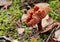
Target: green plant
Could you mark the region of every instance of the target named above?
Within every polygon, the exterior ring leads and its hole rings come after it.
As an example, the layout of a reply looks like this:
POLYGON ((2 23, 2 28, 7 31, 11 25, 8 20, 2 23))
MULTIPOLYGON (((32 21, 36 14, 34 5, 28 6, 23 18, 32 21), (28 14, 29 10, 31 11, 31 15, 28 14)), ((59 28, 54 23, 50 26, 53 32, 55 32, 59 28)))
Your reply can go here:
POLYGON ((58 0, 54 0, 49 2, 50 3, 51 12, 49 14, 54 19, 55 22, 56 20, 60 20, 59 16, 60 17, 60 14, 58 9, 60 9, 60 7, 59 7, 59 1, 58 0), (56 7, 59 7, 59 8, 56 7), (58 6, 57 6, 58 5, 58 6))
POLYGON ((12 4, 9 8, 4 10, 2 9, 0 9, 0 36, 12 35, 13 38, 18 38, 18 36, 17 33, 18 35, 16 28, 14 26, 19 19, 21 19, 23 12, 23 11, 22 9, 21 11, 19 7, 21 2, 20 0, 12 0, 12 4))

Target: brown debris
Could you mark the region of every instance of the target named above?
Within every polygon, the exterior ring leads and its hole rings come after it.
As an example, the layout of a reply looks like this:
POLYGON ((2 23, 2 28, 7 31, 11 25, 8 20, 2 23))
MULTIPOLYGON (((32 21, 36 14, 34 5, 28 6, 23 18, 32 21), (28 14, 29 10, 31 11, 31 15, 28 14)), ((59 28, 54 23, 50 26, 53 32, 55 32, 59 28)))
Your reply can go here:
POLYGON ((41 22, 42 28, 44 28, 49 25, 53 23, 53 19, 51 17, 50 18, 48 14, 46 17, 42 19, 42 24, 41 22))
POLYGON ((58 31, 55 31, 53 40, 58 41, 60 41, 60 30, 56 30, 58 31))
POLYGON ((43 33, 48 31, 52 29, 57 26, 60 26, 60 22, 57 22, 53 23, 47 26, 41 33, 43 33))
POLYGON ((50 39, 49 42, 56 42, 52 39, 50 39))
POLYGON ((3 6, 3 8, 6 8, 12 4, 12 0, 0 0, 0 6, 3 6))
POLYGON ((27 18, 27 14, 23 14, 21 19, 23 23, 24 22, 25 22, 27 18))

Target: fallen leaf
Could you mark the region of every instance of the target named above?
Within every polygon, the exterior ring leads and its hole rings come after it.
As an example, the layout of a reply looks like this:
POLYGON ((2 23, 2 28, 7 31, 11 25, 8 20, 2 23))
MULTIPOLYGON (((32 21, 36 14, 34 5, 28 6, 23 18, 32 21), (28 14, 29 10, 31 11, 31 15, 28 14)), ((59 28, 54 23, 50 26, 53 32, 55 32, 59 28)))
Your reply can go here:
POLYGON ((60 41, 60 30, 59 30, 55 31, 54 35, 55 34, 53 39, 56 41, 60 41))
POLYGON ((49 17, 49 15, 46 16, 46 17, 42 19, 42 23, 40 24, 42 24, 42 28, 44 28, 49 25, 53 23, 53 19, 49 17))
POLYGON ((24 28, 18 28, 18 34, 22 34, 24 32, 24 28))
POLYGON ((57 26, 60 26, 60 22, 56 22, 54 23, 53 23, 47 26, 41 33, 44 33, 52 29, 57 26))
POLYGON ((0 6, 3 6, 3 8, 6 8, 12 4, 12 0, 0 0, 0 6))
POLYGON ((28 14, 23 14, 21 19, 23 23, 24 22, 25 22, 28 16, 26 15, 28 14))
POLYGON ((10 42, 20 42, 17 40, 13 40, 10 42))

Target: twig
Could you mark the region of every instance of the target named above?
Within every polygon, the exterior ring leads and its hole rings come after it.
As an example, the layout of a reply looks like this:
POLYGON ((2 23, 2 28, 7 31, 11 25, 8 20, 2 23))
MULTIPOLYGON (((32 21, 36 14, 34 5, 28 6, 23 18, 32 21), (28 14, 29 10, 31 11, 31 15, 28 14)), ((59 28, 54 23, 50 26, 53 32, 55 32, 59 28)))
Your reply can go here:
POLYGON ((58 27, 53 29, 47 39, 46 42, 48 42, 50 38, 54 31, 55 30, 59 29, 60 26, 58 26, 58 27))

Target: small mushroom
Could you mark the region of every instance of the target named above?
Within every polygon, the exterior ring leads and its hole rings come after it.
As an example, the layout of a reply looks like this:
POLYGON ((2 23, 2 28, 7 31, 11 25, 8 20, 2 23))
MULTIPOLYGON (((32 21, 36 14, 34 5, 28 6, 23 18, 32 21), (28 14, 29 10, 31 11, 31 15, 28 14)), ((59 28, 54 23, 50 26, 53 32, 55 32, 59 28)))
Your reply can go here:
POLYGON ((28 15, 27 20, 26 18, 26 23, 27 25, 32 27, 37 24, 39 30, 43 30, 42 27, 41 23, 43 18, 45 21, 48 21, 44 19, 44 18, 48 17, 49 19, 48 12, 50 12, 50 7, 47 6, 50 6, 45 3, 38 3, 40 4, 36 4, 33 8, 29 9, 27 13, 28 15), (46 5, 45 6, 45 4, 46 4, 46 5))

